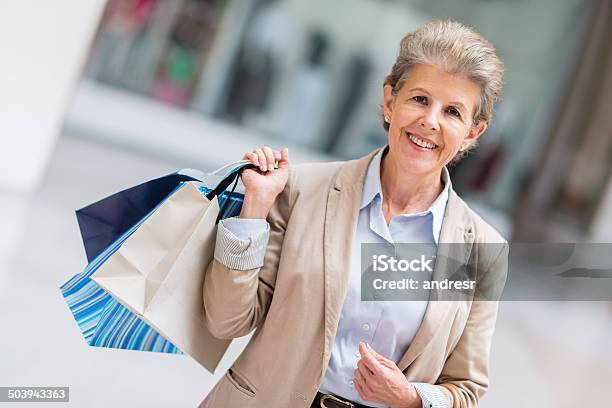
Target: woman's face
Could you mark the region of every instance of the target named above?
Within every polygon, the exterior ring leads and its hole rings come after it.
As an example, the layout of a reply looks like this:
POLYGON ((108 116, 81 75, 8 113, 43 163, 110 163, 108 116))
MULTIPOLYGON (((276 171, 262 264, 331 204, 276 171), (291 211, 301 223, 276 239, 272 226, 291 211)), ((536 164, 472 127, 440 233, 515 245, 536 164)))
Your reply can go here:
POLYGON ((486 123, 482 122, 474 126, 472 120, 480 94, 480 88, 475 82, 463 76, 450 74, 443 70, 429 65, 418 65, 412 68, 398 94, 393 97, 390 84, 384 87, 384 114, 391 120, 388 134, 389 144, 389 154, 406 172, 423 175, 435 175, 455 157, 462 145, 466 147, 477 139, 486 130, 486 123))

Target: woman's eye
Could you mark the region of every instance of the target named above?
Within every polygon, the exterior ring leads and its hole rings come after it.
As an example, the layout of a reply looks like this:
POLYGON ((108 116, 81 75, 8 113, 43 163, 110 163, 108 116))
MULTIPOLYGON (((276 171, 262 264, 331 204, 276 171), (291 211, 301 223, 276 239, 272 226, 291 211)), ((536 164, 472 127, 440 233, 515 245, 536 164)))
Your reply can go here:
POLYGON ((416 96, 412 98, 415 102, 423 104, 427 102, 427 98, 423 96, 416 96))
POLYGON ((460 113, 456 108, 451 107, 447 109, 447 112, 454 116, 458 118, 461 118, 461 114, 460 113))

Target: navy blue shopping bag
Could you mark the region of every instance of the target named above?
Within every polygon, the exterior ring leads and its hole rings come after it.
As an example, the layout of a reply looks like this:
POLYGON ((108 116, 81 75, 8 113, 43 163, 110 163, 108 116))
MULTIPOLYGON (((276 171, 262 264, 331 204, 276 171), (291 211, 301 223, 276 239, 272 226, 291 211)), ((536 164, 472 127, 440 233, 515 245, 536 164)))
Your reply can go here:
POLYGON ((76 211, 76 215, 88 262, 90 262, 107 247, 152 210, 182 182, 191 181, 200 181, 200 179, 184 173, 176 172, 146 182, 116 193, 76 211))

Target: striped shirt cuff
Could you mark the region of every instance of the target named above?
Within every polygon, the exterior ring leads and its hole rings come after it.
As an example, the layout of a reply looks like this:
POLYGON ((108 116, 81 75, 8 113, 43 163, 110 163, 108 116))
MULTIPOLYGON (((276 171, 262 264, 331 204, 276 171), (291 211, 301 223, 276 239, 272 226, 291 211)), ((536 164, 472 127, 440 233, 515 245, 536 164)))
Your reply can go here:
POLYGON ((251 219, 235 217, 222 219, 223 226, 236 237, 242 240, 246 240, 255 235, 264 232, 268 229, 268 222, 264 219, 251 219))
POLYGON ((412 383, 420 397, 422 401, 422 408, 448 408, 448 400, 446 396, 439 386, 434 385, 427 383, 412 383))
POLYGON ((218 225, 214 256, 216 260, 230 269, 239 270, 249 270, 263 267, 265 254, 269 236, 269 226, 266 221, 265 228, 246 239, 242 239, 233 234, 224 224, 225 220, 221 220, 218 225))

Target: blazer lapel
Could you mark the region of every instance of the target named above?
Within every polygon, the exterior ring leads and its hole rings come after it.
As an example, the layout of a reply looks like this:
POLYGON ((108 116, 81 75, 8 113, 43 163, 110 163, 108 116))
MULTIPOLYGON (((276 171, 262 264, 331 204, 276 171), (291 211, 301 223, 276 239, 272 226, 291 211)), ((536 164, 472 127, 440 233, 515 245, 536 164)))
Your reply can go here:
MULTIPOLYGON (((465 264, 469 258, 474 238, 473 229, 460 199, 452 189, 450 191, 441 231, 436 259, 436 263, 433 274, 433 280, 439 280, 450 276, 448 269, 456 266, 448 263, 449 259, 465 264), (466 245, 444 245, 444 243, 462 243, 466 245)), ((424 351, 439 329, 442 322, 452 317, 457 307, 457 301, 441 301, 434 298, 429 302, 422 322, 412 342, 398 365, 399 369, 403 371, 424 351)))
POLYGON ((324 230, 324 276, 325 320, 325 334, 323 360, 323 366, 326 367, 330 357, 349 280, 352 243, 355 234, 365 175, 370 162, 377 150, 360 159, 351 161, 341 166, 333 183, 328 193, 324 230))

